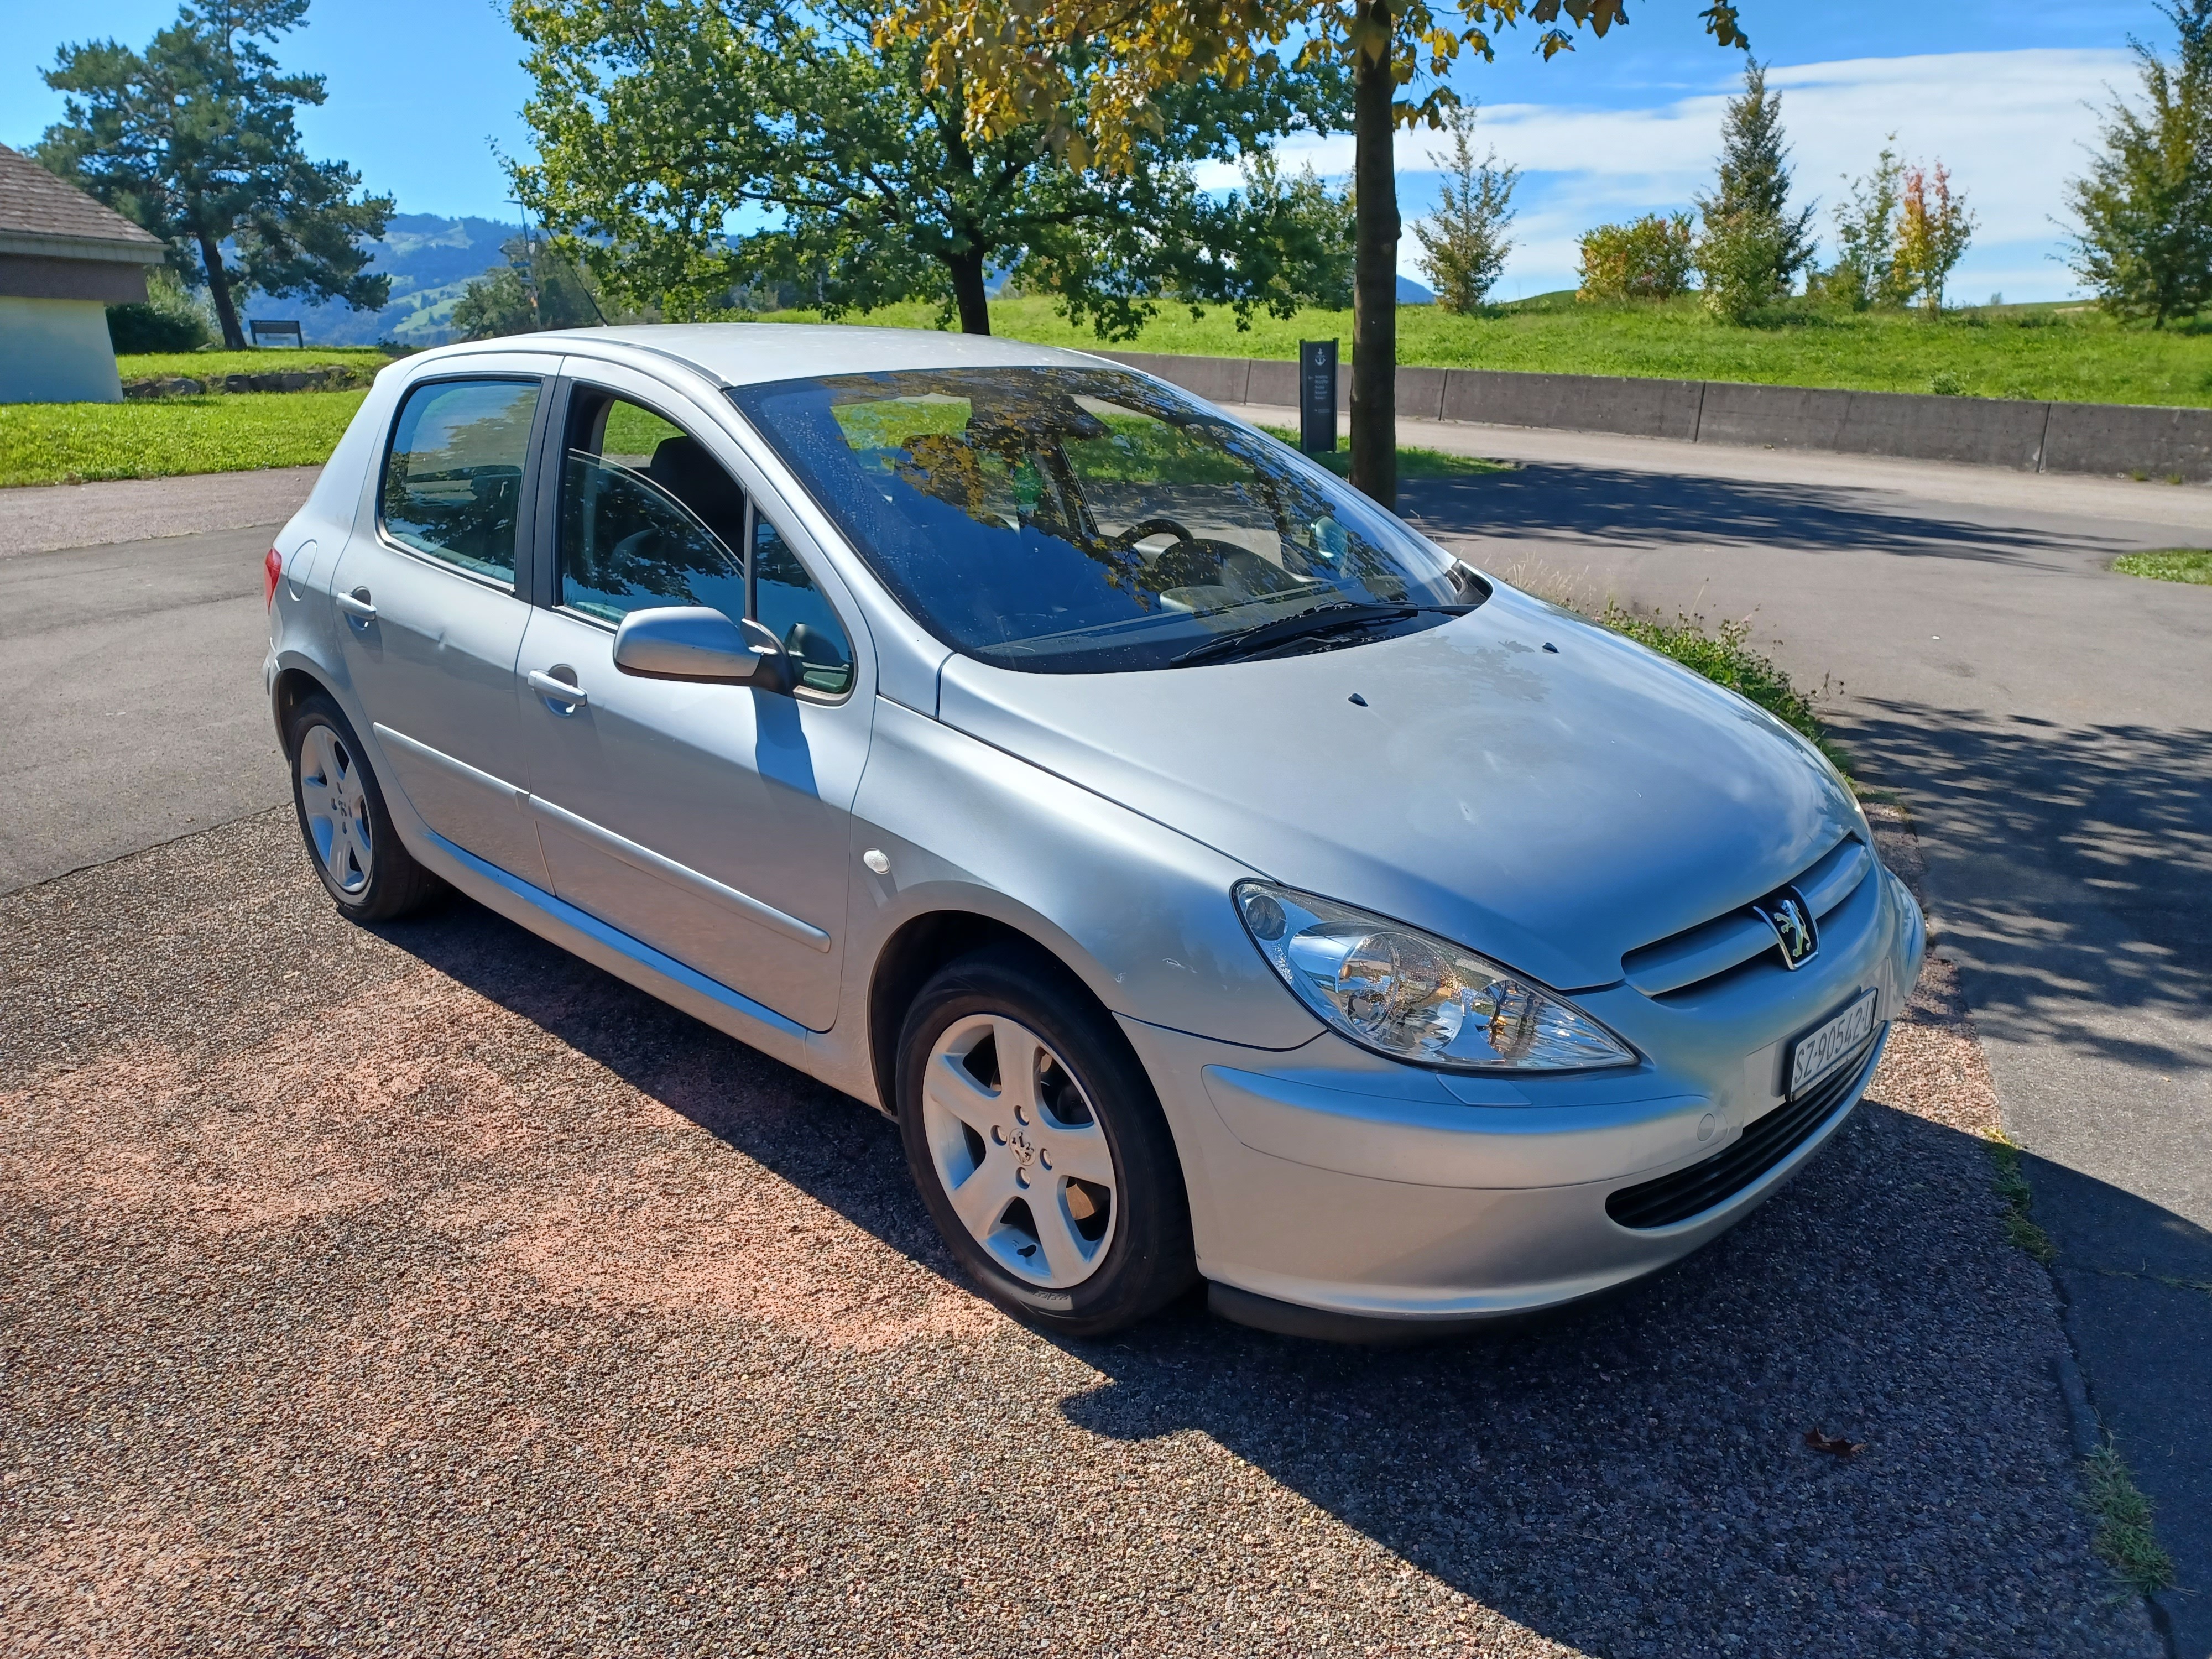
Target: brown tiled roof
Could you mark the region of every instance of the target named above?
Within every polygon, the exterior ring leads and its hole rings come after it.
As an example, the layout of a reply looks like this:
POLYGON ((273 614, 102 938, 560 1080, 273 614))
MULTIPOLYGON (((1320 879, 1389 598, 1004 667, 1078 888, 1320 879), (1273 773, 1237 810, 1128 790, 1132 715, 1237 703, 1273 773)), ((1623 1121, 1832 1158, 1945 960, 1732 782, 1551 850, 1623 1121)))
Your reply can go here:
POLYGON ((0 144, 0 238, 51 237, 80 242, 106 243, 158 256, 163 244, 148 232, 27 157, 0 144))

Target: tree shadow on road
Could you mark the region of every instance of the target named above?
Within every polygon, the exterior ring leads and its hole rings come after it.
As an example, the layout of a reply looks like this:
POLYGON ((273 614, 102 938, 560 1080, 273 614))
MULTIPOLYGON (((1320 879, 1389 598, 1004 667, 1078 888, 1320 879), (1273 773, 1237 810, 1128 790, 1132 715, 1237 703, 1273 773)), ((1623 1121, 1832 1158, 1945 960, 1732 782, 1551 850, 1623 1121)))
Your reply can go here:
POLYGON ((1613 550, 1624 537, 1638 544, 1744 545, 1814 551, 1866 552, 2051 569, 2075 569, 2141 546, 2135 538, 2094 533, 2086 522, 2059 532, 1980 521, 1962 510, 1945 514, 1881 490, 1691 477, 1612 468, 1540 463, 1472 478, 1409 481, 1401 489, 1399 511, 1430 535, 1557 543, 1586 540, 1613 550))
POLYGON ((2212 1003, 2212 732, 2124 724, 2065 728, 2028 716, 1996 716, 1903 702, 1864 700, 1832 719, 1838 738, 1871 780, 1904 787, 1939 833, 1922 839, 1938 866, 1937 892, 1953 940, 1972 960, 1975 1018, 1984 1030, 2158 1067, 2203 1064, 2212 1056, 2102 1032, 2071 1013, 2087 996, 2095 1006, 2165 1013, 2195 1022, 2212 1003))

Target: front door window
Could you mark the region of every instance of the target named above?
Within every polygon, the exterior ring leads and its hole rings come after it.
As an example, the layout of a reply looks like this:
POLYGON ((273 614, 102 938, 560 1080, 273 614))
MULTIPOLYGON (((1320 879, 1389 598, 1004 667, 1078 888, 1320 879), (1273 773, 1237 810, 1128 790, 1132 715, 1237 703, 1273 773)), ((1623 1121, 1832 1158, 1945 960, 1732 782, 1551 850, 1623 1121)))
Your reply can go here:
POLYGON ((560 605, 574 613, 614 623, 636 609, 675 605, 710 606, 733 618, 753 617, 772 629, 795 660, 802 689, 835 696, 850 690, 854 669, 847 636, 834 611, 779 531, 698 441, 655 412, 618 397, 586 402, 574 418, 564 465, 560 538, 560 605), (749 548, 754 562, 749 579, 744 554, 749 548))

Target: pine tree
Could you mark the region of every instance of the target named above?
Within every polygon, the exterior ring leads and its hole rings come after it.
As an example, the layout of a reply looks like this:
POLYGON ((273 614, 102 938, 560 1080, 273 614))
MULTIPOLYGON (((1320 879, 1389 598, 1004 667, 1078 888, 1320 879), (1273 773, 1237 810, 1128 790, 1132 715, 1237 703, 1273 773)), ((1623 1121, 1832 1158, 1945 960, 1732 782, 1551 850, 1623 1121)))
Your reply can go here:
POLYGON ((2071 268, 2109 313, 2124 319, 2148 319, 2156 329, 2172 318, 2191 316, 2212 301, 2212 0, 2176 0, 2160 9, 2178 29, 2179 56, 2170 64, 2140 40, 2130 40, 2138 64, 2144 105, 2140 110, 2115 96, 2088 173, 2069 183, 2070 206, 2081 228, 2074 234, 2071 268))
POLYGON ((370 272, 368 241, 381 236, 394 206, 391 196, 356 195, 360 175, 343 163, 310 160, 294 125, 296 107, 325 102, 323 76, 283 73, 266 46, 303 22, 309 0, 190 0, 141 54, 110 40, 63 46, 45 82, 68 94, 63 121, 47 129, 36 153, 41 161, 167 241, 172 267, 210 295, 228 347, 246 345, 237 301, 245 291, 340 301, 357 309, 379 310, 388 300, 389 278, 370 272))
POLYGON ((1443 176, 1437 211, 1413 227, 1424 252, 1419 264, 1436 292, 1437 304, 1447 311, 1463 313, 1478 309, 1497 281, 1513 245, 1504 232, 1515 215, 1510 200, 1520 174, 1512 165, 1499 166, 1493 148, 1478 163, 1471 143, 1479 107, 1471 102, 1449 110, 1443 119, 1452 137, 1452 160, 1443 176))
POLYGON ((1728 320, 1741 321, 1759 305, 1784 293, 1813 258, 1814 241, 1810 228, 1814 204, 1790 212, 1789 152, 1781 125, 1781 97, 1765 88, 1765 66, 1753 58, 1746 63, 1743 92, 1729 101, 1724 116, 1717 191, 1696 199, 1703 221, 1699 266, 1705 276, 1709 303, 1728 320))

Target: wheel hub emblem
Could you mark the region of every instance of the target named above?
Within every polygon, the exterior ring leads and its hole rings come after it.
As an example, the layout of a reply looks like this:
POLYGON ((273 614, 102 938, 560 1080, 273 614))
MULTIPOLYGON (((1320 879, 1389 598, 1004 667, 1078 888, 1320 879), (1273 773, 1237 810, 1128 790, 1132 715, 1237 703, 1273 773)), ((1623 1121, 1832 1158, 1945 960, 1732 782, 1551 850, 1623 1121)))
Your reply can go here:
POLYGON ((1024 1128, 1017 1127, 1009 1133, 1006 1140, 1007 1148, 1019 1165, 1025 1168, 1033 1162, 1036 1150, 1024 1128))

